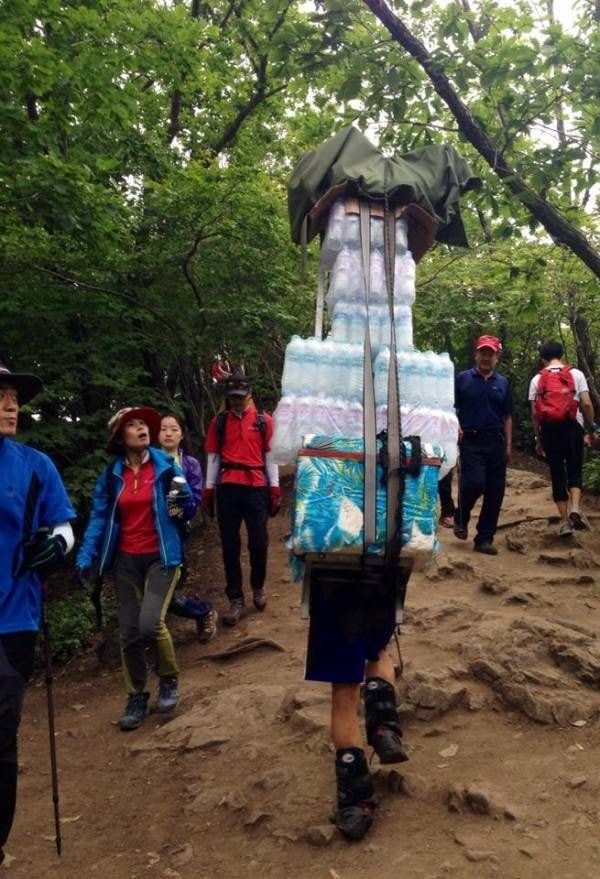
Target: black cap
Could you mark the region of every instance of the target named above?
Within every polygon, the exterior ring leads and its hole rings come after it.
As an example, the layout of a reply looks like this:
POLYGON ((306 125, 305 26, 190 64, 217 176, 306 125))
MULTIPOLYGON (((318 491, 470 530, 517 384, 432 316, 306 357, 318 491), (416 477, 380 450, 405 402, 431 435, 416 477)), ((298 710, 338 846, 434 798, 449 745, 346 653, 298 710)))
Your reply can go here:
POLYGON ((0 361, 0 386, 5 385, 11 385, 15 387, 17 391, 19 403, 22 405, 27 403, 43 389, 43 383, 38 377, 31 374, 16 373, 11 371, 5 364, 0 361))
POLYGON ((235 372, 228 378, 224 382, 224 391, 226 396, 246 396, 251 390, 251 381, 250 377, 243 373, 239 372, 235 372))

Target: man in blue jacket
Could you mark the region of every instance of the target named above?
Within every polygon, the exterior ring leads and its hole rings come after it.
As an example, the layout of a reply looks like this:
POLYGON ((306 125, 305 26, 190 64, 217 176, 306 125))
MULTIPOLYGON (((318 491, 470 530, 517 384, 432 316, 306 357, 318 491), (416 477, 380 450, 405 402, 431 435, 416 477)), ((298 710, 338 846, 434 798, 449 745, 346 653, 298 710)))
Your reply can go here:
POLYGON ((497 550, 493 542, 505 490, 507 465, 510 461, 512 436, 512 397, 508 379, 496 372, 502 348, 500 340, 490 334, 479 337, 476 346, 474 367, 458 374, 456 381, 455 404, 460 427, 460 467, 458 505, 455 514, 454 535, 460 539, 467 539, 471 512, 478 499, 483 495, 483 502, 477 525, 474 550, 489 555, 497 555, 497 550))
POLYGON ((33 375, 13 373, 0 362, 0 865, 4 858, 3 849, 12 826, 16 802, 17 778, 17 735, 25 687, 33 669, 36 636, 40 625, 43 581, 48 572, 62 561, 74 542, 70 521, 76 516, 55 466, 45 454, 13 441, 16 434, 19 408, 42 390, 42 382, 33 375))

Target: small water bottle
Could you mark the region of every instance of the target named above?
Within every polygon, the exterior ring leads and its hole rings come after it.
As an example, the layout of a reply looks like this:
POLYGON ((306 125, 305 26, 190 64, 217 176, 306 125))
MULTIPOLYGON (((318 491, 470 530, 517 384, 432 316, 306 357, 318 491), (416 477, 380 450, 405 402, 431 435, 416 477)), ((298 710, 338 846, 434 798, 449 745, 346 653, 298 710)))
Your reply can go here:
POLYGON ((280 465, 285 465, 293 462, 297 450, 295 421, 296 415, 296 398, 289 396, 285 396, 280 399, 273 416, 274 427, 272 446, 274 462, 280 465))
MULTIPOLYGON (((370 243, 371 251, 378 250, 383 250, 384 244, 384 222, 382 217, 371 216, 370 221, 370 243)), ((373 253, 371 253, 371 258, 373 257, 373 253)))
POLYGON ((348 341, 353 344, 363 344, 365 335, 366 311, 365 305, 361 303, 357 303, 352 306, 349 320, 348 341))
POLYGON ((380 251, 375 251, 371 253, 370 262, 370 302, 385 302, 387 298, 385 279, 385 269, 383 256, 380 251))
POLYGON ((440 387, 439 394, 440 406, 444 409, 452 409, 454 405, 454 366, 447 352, 443 352, 440 356, 439 361, 439 379, 440 387))
POLYGON ((403 254, 408 249, 408 233, 406 220, 400 217, 395 220, 395 250, 396 254, 403 254))
POLYGON ((299 364, 304 348, 304 343, 299 335, 294 335, 286 348, 282 378, 282 392, 284 396, 293 394, 297 392, 301 368, 299 364))
POLYGON ((416 297, 416 267, 412 255, 409 250, 405 253, 400 255, 396 254, 395 264, 394 287, 394 299, 400 304, 411 306, 413 305, 416 297))
POLYGON ((187 484, 187 481, 184 476, 174 476, 171 481, 169 491, 167 495, 167 505, 170 510, 177 507, 183 502, 182 497, 183 492, 187 484))
POLYGON ((332 267, 338 252, 342 249, 345 218, 345 207, 343 199, 338 199, 334 203, 329 213, 326 232, 321 250, 321 266, 323 270, 328 271, 332 267))
POLYGON ((350 346, 350 372, 348 380, 348 398, 352 401, 357 402, 361 402, 363 398, 364 360, 364 349, 362 345, 358 344, 354 344, 350 346))
POLYGON ((349 327, 350 317, 349 310, 353 307, 343 300, 338 300, 334 306, 332 324, 332 335, 336 342, 349 342, 349 327))
POLYGON ((412 350, 413 344, 412 309, 406 305, 396 305, 394 308, 394 314, 396 333, 396 345, 398 350, 412 350))
POLYGON ((345 217, 343 237, 344 237, 344 246, 352 250, 359 250, 361 246, 360 229, 360 219, 358 214, 350 213, 346 213, 345 217))
POLYGON ((318 370, 317 365, 317 361, 319 354, 320 343, 314 336, 305 341, 303 355, 299 362, 300 374, 298 383, 300 393, 305 396, 311 396, 314 392, 318 370))
POLYGON ((379 352, 375 361, 374 374, 375 398, 376 406, 380 406, 387 404, 388 392, 388 377, 389 369, 390 351, 388 347, 383 347, 379 352))

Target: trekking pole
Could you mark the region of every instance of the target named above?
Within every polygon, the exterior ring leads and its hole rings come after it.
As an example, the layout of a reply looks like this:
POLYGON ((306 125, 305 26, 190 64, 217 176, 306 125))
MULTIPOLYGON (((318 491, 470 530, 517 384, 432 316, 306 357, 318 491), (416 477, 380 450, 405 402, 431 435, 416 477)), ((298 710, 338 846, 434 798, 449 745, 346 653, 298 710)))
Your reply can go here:
POLYGON ((62 853, 62 844, 59 811, 59 795, 55 735, 52 661, 50 639, 50 630, 47 611, 46 584, 43 584, 42 619, 43 641, 48 717, 49 737, 52 785, 52 797, 54 809, 55 833, 56 849, 59 857, 62 853))

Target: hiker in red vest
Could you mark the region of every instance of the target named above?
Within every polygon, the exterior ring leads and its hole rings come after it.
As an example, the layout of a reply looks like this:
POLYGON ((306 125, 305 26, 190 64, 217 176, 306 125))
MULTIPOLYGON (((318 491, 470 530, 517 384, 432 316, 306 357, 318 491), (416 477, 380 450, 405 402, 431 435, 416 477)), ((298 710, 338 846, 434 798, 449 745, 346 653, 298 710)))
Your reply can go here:
POLYGON ((273 429, 271 416, 257 411, 252 399, 251 381, 244 373, 235 373, 224 383, 228 408, 213 418, 209 426, 205 446, 207 454, 207 470, 203 506, 210 516, 214 516, 215 494, 218 521, 221 537, 226 580, 226 593, 230 603, 229 609, 222 617, 222 622, 230 627, 236 625, 246 610, 242 586, 241 551, 240 528, 243 520, 247 528, 250 563, 250 581, 255 609, 264 612, 267 602, 265 585, 268 545, 267 518, 277 514, 281 505, 278 466, 271 461, 270 445, 273 429))
POLYGON ((588 424, 589 434, 594 430, 594 413, 586 378, 580 370, 563 364, 564 348, 558 341, 548 341, 541 346, 539 352, 543 368, 530 382, 528 398, 530 402, 536 449, 536 453, 545 457, 550 469, 553 499, 558 509, 561 519, 559 535, 567 538, 575 530, 590 530, 589 522, 580 509, 581 497, 584 436, 584 424, 588 424))

